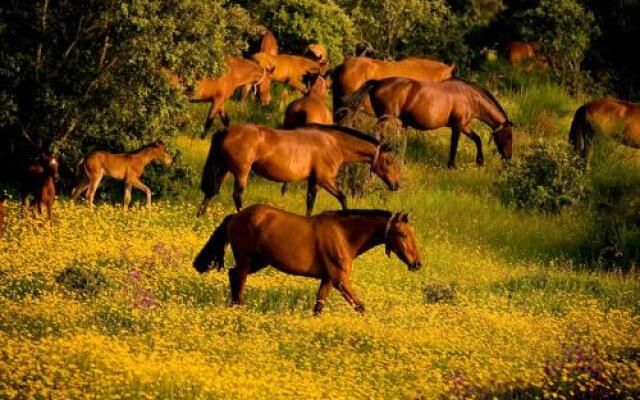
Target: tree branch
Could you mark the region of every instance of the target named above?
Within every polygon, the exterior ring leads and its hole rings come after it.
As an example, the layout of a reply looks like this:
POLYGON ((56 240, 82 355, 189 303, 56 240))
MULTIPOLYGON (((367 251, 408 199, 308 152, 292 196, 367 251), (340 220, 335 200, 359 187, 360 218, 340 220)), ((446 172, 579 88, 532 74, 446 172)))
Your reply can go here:
POLYGON ((82 28, 84 17, 85 16, 81 16, 78 24, 78 28, 77 28, 75 37, 65 51, 63 55, 63 61, 66 60, 77 43, 79 39, 82 28))
POLYGON ((43 63, 43 54, 44 38, 46 30, 47 17, 48 11, 49 0, 44 0, 40 25, 41 25, 41 37, 36 51, 35 74, 36 81, 39 81, 39 75, 42 63, 43 63))

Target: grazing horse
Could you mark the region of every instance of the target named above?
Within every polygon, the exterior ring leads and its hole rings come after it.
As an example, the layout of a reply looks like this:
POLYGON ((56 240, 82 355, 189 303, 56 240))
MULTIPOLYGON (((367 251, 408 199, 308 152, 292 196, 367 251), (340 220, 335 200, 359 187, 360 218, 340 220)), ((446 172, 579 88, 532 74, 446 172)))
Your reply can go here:
POLYGON ((272 80, 288 84, 300 92, 305 93, 307 89, 303 79, 307 78, 312 78, 318 75, 324 75, 327 71, 321 64, 308 58, 300 56, 281 54, 275 56, 265 53, 255 53, 253 58, 258 64, 269 72, 272 80))
POLYGON ((483 162, 482 142, 478 134, 473 131, 470 123, 476 118, 488 125, 492 130, 492 137, 503 159, 510 159, 512 155, 512 124, 501 105, 492 94, 485 89, 473 83, 459 79, 451 79, 443 82, 429 83, 407 78, 389 78, 381 80, 367 81, 359 90, 344 98, 346 112, 353 112, 358 108, 364 97, 368 95, 378 120, 375 134, 379 139, 387 123, 398 118, 405 125, 421 130, 429 130, 444 127, 450 127, 452 131, 450 154, 448 166, 454 168, 459 137, 461 131, 474 142, 477 148, 476 163, 481 166, 483 162))
MULTIPOLYGON (((342 98, 358 90, 366 81, 391 77, 406 77, 428 82, 437 82, 451 78, 455 65, 450 66, 441 62, 432 60, 412 57, 394 62, 390 62, 363 57, 351 57, 333 71, 332 80, 334 120, 341 124, 341 119, 336 115, 343 106, 342 98)), ((364 105, 366 110, 372 113, 371 107, 368 101, 364 105)))
POLYGON ((315 315, 320 314, 332 287, 336 288, 357 312, 364 313, 364 307, 351 285, 350 279, 353 261, 356 257, 374 247, 384 243, 387 256, 393 251, 413 272, 421 268, 421 258, 407 214, 393 213, 381 210, 353 210, 325 212, 315 216, 306 218, 263 204, 256 204, 238 213, 227 216, 218 227, 192 264, 198 272, 203 273, 211 269, 211 263, 220 270, 224 267, 225 246, 230 242, 236 264, 229 272, 232 304, 243 305, 244 289, 248 274, 256 272, 270 265, 285 273, 320 279, 320 285, 314 310, 315 315))
POLYGON ((312 123, 326 124, 328 125, 333 124, 333 116, 331 112, 324 102, 326 91, 326 84, 324 79, 320 76, 318 76, 311 87, 303 98, 298 99, 289 104, 285 112, 284 125, 284 129, 291 129, 303 126, 312 123))
POLYGON ((78 163, 77 168, 83 167, 87 179, 75 188, 72 193, 73 202, 83 193, 87 192, 87 196, 90 206, 93 206, 94 196, 102 178, 105 174, 116 179, 125 181, 124 202, 124 210, 127 212, 131 198, 132 186, 146 193, 147 201, 147 207, 151 207, 151 191, 140 179, 146 165, 155 160, 161 160, 167 167, 172 161, 171 157, 167 152, 166 145, 161 141, 157 141, 151 144, 144 146, 132 152, 124 154, 114 154, 102 151, 92 152, 78 163))
POLYGON ((605 97, 585 104, 578 108, 574 116, 571 126, 569 138, 569 142, 582 157, 588 158, 594 135, 603 135, 612 137, 624 145, 635 148, 640 148, 640 103, 632 103, 609 97, 605 97))
POLYGON ((172 85, 182 90, 191 102, 211 102, 201 137, 204 138, 211 127, 216 116, 219 116, 224 126, 229 126, 230 120, 224 109, 225 102, 234 94, 235 90, 248 84, 258 88, 258 95, 262 106, 267 104, 271 101, 270 88, 270 75, 264 68, 249 60, 239 57, 228 57, 226 61, 226 73, 217 78, 203 78, 196 83, 193 90, 184 89, 184 81, 167 69, 162 69, 169 77, 172 85))
POLYGON ((44 204, 47 210, 48 219, 52 224, 52 209, 56 194, 55 182, 59 177, 58 170, 59 164, 57 155, 53 154, 42 154, 36 161, 29 163, 23 173, 21 184, 22 213, 24 214, 25 209, 30 205, 32 210, 32 214, 35 218, 35 207, 38 212, 42 216, 42 205, 44 204), (33 202, 29 204, 29 196, 33 196, 33 202))
POLYGON ((204 167, 201 185, 204 197, 197 215, 202 217, 211 198, 218 193, 229 171, 234 177, 233 200, 238 211, 242 208, 242 194, 246 186, 249 175, 252 169, 259 175, 275 182, 291 182, 307 180, 307 215, 311 215, 314 206, 318 185, 324 189, 339 200, 343 209, 347 208, 346 197, 338 187, 337 176, 342 165, 350 163, 369 163, 372 171, 384 181, 390 190, 398 190, 400 177, 398 165, 391 156, 389 148, 370 136, 349 128, 313 124, 293 130, 281 130, 255 125, 238 125, 214 135, 208 157, 204 167))

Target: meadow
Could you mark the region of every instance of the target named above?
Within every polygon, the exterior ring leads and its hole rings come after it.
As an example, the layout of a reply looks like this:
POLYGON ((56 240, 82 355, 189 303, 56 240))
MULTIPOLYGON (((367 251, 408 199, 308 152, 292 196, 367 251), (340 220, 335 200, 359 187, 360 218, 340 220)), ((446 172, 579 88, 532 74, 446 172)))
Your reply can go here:
MULTIPOLYGON (((633 398, 640 395, 640 281, 636 271, 605 270, 583 263, 579 255, 590 217, 580 205, 552 214, 523 211, 501 203, 495 183, 502 166, 492 144, 485 144, 487 165, 479 169, 473 162, 475 149, 471 141, 461 138, 457 171, 445 169, 449 132, 406 132, 402 188, 391 194, 373 177, 364 196, 348 198, 351 208, 378 208, 408 211, 420 244, 423 269, 412 273, 396 258, 386 258, 381 246, 356 259, 352 282, 368 311, 359 317, 334 290, 321 317, 312 317, 318 281, 289 276, 268 268, 248 278, 245 308, 229 308, 227 273, 198 274, 190 263, 223 217, 233 211, 230 181, 212 202, 204 219, 194 218, 200 198, 196 183, 176 197, 156 200, 150 210, 138 205, 124 215, 119 196, 101 202, 92 210, 61 196, 56 206, 53 227, 20 217, 16 200, 7 202, 7 228, 0 242, 0 398, 162 398, 398 398, 415 399, 520 398, 633 398)), ((497 94, 516 123, 514 155, 534 140, 566 141, 569 123, 579 100, 546 83, 527 83, 497 94)), ((305 185, 295 185, 282 197, 277 184, 253 177, 245 193, 245 204, 264 202, 300 214, 304 213, 305 185)), ((231 103, 232 119, 278 125, 282 119, 282 103, 276 102, 266 111, 250 104, 231 103)), ((200 172, 210 144, 185 132, 172 145, 182 150, 185 162, 200 172)), ((335 199, 319 191, 316 212, 339 207, 335 199)), ((205 108, 192 109, 194 122, 199 124, 205 108)), ((489 132, 482 131, 484 144, 489 132)))

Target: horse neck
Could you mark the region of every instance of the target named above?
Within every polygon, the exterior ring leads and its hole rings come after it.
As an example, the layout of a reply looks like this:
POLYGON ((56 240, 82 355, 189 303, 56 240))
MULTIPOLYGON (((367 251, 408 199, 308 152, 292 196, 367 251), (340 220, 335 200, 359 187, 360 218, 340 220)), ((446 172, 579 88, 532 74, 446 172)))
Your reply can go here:
POLYGON ((339 140, 339 147, 343 155, 344 161, 348 163, 368 161, 371 162, 374 158, 377 151, 376 145, 365 140, 352 137, 347 137, 344 133, 339 140))
POLYGON ((489 99, 487 99, 485 95, 481 93, 478 93, 479 98, 477 102, 478 114, 478 118, 484 122, 488 125, 494 130, 508 121, 508 117, 489 99))
POLYGON ((140 152, 134 154, 143 168, 149 163, 154 160, 160 158, 154 147, 150 147, 139 151, 140 152))
POLYGON ((362 254, 372 248, 385 242, 385 230, 389 219, 381 216, 359 217, 354 216, 341 219, 340 225, 345 237, 351 248, 354 257, 362 254))

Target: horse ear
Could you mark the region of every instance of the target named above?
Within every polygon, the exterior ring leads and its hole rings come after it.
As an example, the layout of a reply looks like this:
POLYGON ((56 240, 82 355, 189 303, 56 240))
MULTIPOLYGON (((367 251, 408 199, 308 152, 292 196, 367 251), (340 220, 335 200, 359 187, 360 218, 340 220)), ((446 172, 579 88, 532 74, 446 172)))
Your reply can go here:
POLYGON ((403 214, 401 218, 401 221, 405 223, 408 223, 409 221, 409 216, 410 212, 406 212, 408 213, 403 214))

